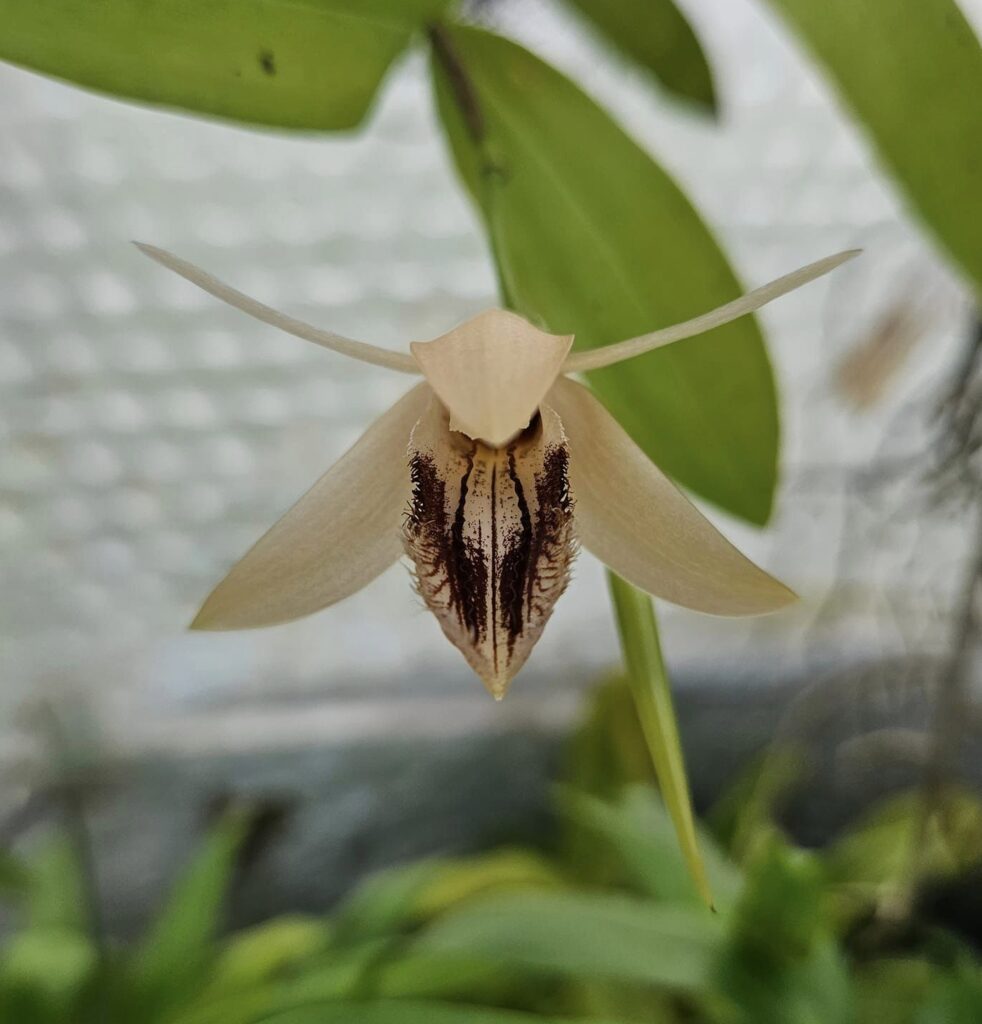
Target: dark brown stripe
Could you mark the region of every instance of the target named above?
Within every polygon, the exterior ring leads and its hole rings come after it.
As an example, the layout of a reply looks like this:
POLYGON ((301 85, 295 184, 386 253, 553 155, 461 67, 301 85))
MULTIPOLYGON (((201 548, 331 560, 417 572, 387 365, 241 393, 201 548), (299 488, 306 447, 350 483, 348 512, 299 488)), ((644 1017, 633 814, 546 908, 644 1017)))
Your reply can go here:
POLYGON ((524 631, 526 620, 526 585, 530 572, 530 562, 533 544, 532 521, 522 482, 516 470, 515 452, 513 446, 508 449, 508 476, 514 492, 520 518, 520 526, 508 539, 506 550, 502 554, 498 582, 498 587, 502 624, 507 634, 510 656, 516 641, 524 631))

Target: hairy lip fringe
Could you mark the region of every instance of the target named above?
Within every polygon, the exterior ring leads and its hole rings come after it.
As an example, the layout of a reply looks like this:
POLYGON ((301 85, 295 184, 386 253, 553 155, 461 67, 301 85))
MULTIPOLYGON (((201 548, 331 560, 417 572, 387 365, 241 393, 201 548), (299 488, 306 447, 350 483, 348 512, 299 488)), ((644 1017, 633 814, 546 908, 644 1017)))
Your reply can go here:
POLYGON ((640 450, 595 397, 568 375, 605 367, 730 322, 827 273, 857 254, 855 249, 819 260, 692 320, 596 350, 570 354, 573 337, 544 333, 513 312, 490 309, 433 341, 412 343, 405 354, 353 340, 293 319, 233 289, 192 264, 153 246, 135 243, 146 255, 223 301, 264 322, 353 359, 425 378, 376 420, 348 452, 238 561, 201 607, 191 628, 210 630, 254 628, 289 621, 326 608, 361 589, 405 553, 413 563, 416 588, 445 633, 498 701, 530 654, 566 586, 578 543, 638 588, 679 605, 716 615, 755 615, 777 610, 795 599, 791 591, 739 553, 640 450))

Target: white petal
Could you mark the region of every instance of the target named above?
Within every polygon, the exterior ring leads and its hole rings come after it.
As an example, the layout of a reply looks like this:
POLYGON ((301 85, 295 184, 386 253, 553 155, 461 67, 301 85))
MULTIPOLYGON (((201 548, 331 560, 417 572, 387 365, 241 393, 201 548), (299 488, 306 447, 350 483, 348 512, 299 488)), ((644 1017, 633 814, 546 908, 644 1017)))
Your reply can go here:
POLYGON ((410 354, 395 352, 351 339, 320 329, 279 312, 229 286, 198 267, 164 250, 139 242, 133 243, 146 255, 220 300, 263 322, 296 336, 357 360, 406 373, 419 373, 419 368, 410 354))
POLYGON ((192 628, 215 630, 259 627, 296 619, 324 608, 360 590, 402 555, 401 528, 410 493, 407 444, 414 425, 433 396, 426 383, 420 383, 381 416, 340 460, 254 545, 210 595, 192 624, 192 628))
POLYGON ((794 593, 752 563, 727 541, 630 439, 599 401, 584 386, 560 377, 546 399, 560 415, 568 440, 570 456, 570 480, 576 503, 574 524, 579 541, 622 577, 643 590, 677 604, 700 611, 720 615, 753 615, 775 610, 796 599, 794 593))
POLYGON ((555 379, 572 343, 572 336, 556 336, 541 331, 516 314, 501 310, 488 310, 433 341, 413 343, 410 347, 422 371, 450 414, 450 428, 493 446, 504 445, 529 424, 545 394, 555 379))
POLYGON ((758 309, 775 299, 796 289, 828 273, 861 252, 857 249, 843 252, 819 260, 760 287, 741 297, 714 310, 679 324, 611 345, 571 355, 563 365, 563 373, 582 372, 609 366, 640 355, 673 342, 704 333, 737 319, 758 309))
POLYGON ((510 682, 529 655, 565 586, 575 550, 572 535, 572 508, 567 479, 568 454, 559 418, 548 407, 523 435, 504 448, 493 448, 449 429, 447 411, 436 399, 415 427, 410 446, 413 487, 412 505, 405 526, 406 548, 415 565, 418 590, 450 641, 458 647, 496 699, 502 699, 510 682))

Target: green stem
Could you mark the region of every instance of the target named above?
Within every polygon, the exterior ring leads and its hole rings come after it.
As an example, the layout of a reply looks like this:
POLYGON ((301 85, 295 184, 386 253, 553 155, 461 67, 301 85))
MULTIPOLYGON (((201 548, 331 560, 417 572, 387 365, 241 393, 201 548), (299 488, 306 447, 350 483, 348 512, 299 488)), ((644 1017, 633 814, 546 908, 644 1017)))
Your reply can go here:
POLYGON ((608 580, 629 681, 640 722, 652 759, 664 802, 672 818, 682 852, 698 892, 709 907, 713 907, 712 896, 698 843, 684 760, 668 675, 664 663, 652 599, 610 571, 608 580))

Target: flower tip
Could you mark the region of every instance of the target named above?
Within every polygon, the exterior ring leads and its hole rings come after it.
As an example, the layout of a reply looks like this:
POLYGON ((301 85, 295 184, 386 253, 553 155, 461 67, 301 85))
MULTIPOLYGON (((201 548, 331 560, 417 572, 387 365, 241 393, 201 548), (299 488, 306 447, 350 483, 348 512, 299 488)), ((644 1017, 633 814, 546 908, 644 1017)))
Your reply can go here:
POLYGON ((488 693, 492 696, 496 703, 500 703, 506 695, 509 689, 511 681, 511 677, 503 675, 498 675, 488 678, 482 677, 482 681, 488 693))
POLYGON ((771 611, 782 611, 795 604, 801 600, 800 596, 793 590, 784 583, 775 580, 779 585, 779 590, 774 596, 774 602, 771 611))
POLYGON ((217 613, 213 607, 210 599, 203 604, 187 627, 189 631, 221 631, 231 627, 226 622, 221 622, 221 613, 217 613))
POLYGON ((209 631, 213 628, 209 623, 206 616, 203 615, 204 609, 200 609, 186 628, 190 631, 209 631))

